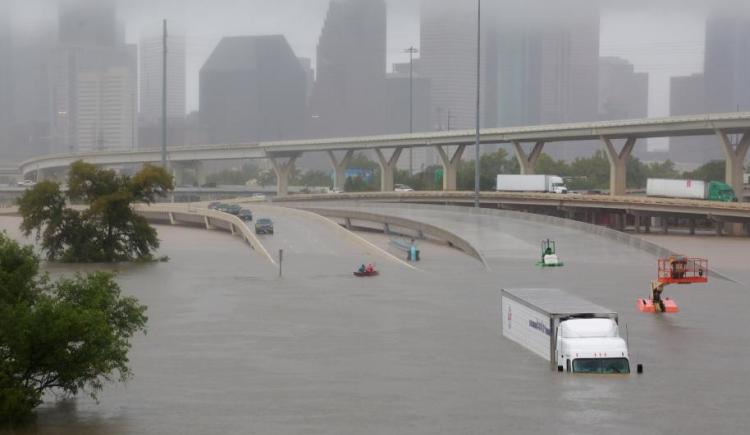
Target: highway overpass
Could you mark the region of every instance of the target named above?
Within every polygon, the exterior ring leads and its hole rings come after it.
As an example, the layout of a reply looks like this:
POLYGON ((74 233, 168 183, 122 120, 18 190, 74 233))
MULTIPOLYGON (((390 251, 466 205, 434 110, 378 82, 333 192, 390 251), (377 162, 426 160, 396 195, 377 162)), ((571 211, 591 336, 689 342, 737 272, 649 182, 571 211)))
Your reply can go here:
MULTIPOLYGON (((522 172, 527 174, 532 173, 544 147, 560 142, 579 141, 598 141, 608 156, 610 167, 610 191, 613 196, 625 194, 627 161, 638 139, 683 136, 718 136, 727 159, 726 180, 738 192, 742 190, 744 163, 750 143, 750 111, 737 113, 697 115, 652 119, 609 121, 488 129, 481 130, 481 144, 512 144, 522 172), (741 136, 736 144, 729 139, 733 133, 741 136)), ((328 154, 335 172, 335 187, 343 187, 344 172, 355 151, 372 150, 376 152, 381 169, 381 191, 393 191, 394 170, 403 149, 422 147, 435 147, 441 157, 444 173, 443 188, 447 191, 456 190, 457 169, 465 148, 475 142, 474 130, 455 130, 437 132, 359 137, 199 146, 169 148, 168 155, 170 163, 238 159, 270 159, 277 176, 277 191, 280 196, 286 195, 289 175, 296 159, 304 153, 323 152, 328 154)), ((78 159, 99 165, 115 165, 159 162, 161 157, 158 149, 143 150, 115 150, 41 156, 24 162, 19 167, 21 174, 66 168, 78 159)))
MULTIPOLYGON (((721 234, 725 231, 738 235, 743 231, 747 235, 750 228, 750 203, 733 203, 667 198, 656 198, 630 195, 626 196, 504 192, 482 192, 479 197, 482 207, 531 212, 579 220, 595 224, 602 224, 621 230, 631 224, 636 232, 650 231, 651 217, 661 218, 661 230, 667 232, 670 219, 687 219, 691 234, 695 233, 697 223, 701 220, 713 223, 716 231, 721 234)), ((315 203, 327 203, 370 202, 458 205, 472 205, 474 200, 473 192, 379 192, 318 195, 293 195, 275 198, 274 202, 293 205, 298 204, 307 207, 315 207, 315 203)))

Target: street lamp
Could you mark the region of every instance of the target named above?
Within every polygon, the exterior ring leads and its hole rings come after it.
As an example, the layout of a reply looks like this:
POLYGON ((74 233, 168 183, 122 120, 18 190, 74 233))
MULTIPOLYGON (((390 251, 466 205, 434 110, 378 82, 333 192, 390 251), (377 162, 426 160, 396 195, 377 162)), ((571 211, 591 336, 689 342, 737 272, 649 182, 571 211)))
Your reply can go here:
MULTIPOLYGON (((413 55, 420 51, 416 48, 412 46, 404 50, 404 52, 409 54, 410 61, 409 80, 409 91, 410 95, 409 106, 409 134, 413 133, 413 55)), ((410 175, 413 175, 413 148, 409 148, 409 171, 410 175)))
POLYGON ((480 190, 480 109, 480 65, 481 43, 481 0, 477 0, 477 47, 476 80, 476 126, 475 149, 475 181, 474 204, 475 208, 480 208, 480 198, 479 194, 480 190))

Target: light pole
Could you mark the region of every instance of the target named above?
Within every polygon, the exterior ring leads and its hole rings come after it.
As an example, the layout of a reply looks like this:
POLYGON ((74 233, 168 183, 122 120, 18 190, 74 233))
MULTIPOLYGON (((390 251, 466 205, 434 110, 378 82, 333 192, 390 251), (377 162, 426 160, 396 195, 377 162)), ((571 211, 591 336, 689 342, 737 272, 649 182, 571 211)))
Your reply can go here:
POLYGON ((168 40, 167 25, 167 21, 166 18, 163 22, 163 36, 162 81, 162 133, 161 156, 161 162, 162 166, 166 171, 167 167, 167 118, 168 114, 167 109, 167 85, 168 49, 167 44, 168 40))
POLYGON ((475 208, 480 208, 480 66, 481 44, 481 0, 477 0, 477 53, 476 76, 476 127, 475 150, 475 181, 474 204, 475 208))
MULTIPOLYGON (((410 96, 409 103, 409 134, 413 133, 413 55, 420 51, 416 48, 412 46, 404 50, 404 52, 409 54, 410 61, 409 80, 409 92, 410 96)), ((409 148, 409 174, 413 176, 413 148, 409 148)))

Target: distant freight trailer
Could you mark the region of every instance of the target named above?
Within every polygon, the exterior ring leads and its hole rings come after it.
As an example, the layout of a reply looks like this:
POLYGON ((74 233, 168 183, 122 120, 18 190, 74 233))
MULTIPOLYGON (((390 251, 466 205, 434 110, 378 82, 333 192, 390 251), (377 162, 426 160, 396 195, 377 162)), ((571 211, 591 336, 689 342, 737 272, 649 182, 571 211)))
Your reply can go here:
MULTIPOLYGON (((548 360, 552 369, 576 373, 619 374, 631 373, 627 342, 619 336, 618 314, 615 312, 558 289, 531 289, 502 289, 501 294, 502 332, 505 337, 520 344, 532 352, 548 360)), ((642 372, 642 366, 638 365, 638 372, 642 372)))
POLYGON ((501 174, 497 176, 496 191, 503 191, 532 192, 568 193, 568 190, 561 177, 553 175, 528 175, 506 174, 501 174))
POLYGON ((725 183, 716 181, 706 182, 698 180, 674 179, 654 179, 651 178, 647 180, 646 196, 680 198, 727 202, 736 202, 737 198, 732 188, 725 183))

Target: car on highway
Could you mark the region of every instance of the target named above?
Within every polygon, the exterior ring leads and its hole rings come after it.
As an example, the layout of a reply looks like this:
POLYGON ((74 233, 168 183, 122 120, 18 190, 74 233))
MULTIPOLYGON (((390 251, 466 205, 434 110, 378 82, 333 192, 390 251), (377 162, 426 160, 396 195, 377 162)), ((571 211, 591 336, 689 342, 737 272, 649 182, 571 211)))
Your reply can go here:
POLYGON ((274 228, 272 220, 268 218, 258 218, 255 224, 255 234, 274 234, 274 228))
POLYGON ((242 220, 246 222, 252 221, 253 219, 253 215, 251 210, 245 209, 241 209, 238 214, 237 216, 242 220))
POLYGON ((225 212, 226 212, 233 215, 238 216, 242 209, 243 208, 239 205, 235 204, 231 204, 226 207, 225 212))
POLYGON ((217 209, 223 203, 216 201, 212 202, 211 201, 208 205, 208 209, 217 209))
POLYGON ((394 191, 397 192, 412 192, 415 190, 414 189, 407 185, 401 184, 396 184, 394 187, 394 191))
POLYGON ((31 180, 21 180, 23 181, 18 181, 17 184, 18 187, 32 187, 36 185, 36 182, 31 180))
POLYGON ((262 193, 254 193, 251 197, 251 198, 256 199, 264 200, 266 199, 266 195, 262 193))

